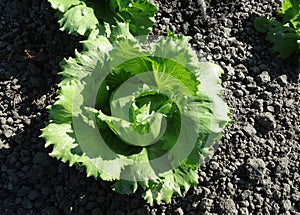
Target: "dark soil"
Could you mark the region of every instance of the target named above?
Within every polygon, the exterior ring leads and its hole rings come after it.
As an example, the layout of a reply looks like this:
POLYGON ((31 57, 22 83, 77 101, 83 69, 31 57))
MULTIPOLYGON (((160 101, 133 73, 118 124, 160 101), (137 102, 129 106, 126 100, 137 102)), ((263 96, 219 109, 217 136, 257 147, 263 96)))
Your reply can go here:
POLYGON ((171 204, 151 207, 137 194, 126 196, 111 191, 110 183, 86 177, 85 173, 52 158, 48 154, 52 149, 44 149, 44 140, 39 137, 48 117, 46 107, 54 102, 60 77, 56 74, 60 71, 59 63, 64 57, 73 56, 75 47, 80 48, 78 44, 79 38, 68 35, 60 31, 53 11, 45 0, 0 0, 0 178, 0 214, 8 215, 23 214, 91 214, 95 215, 106 214, 243 214, 300 214, 300 113, 299 106, 300 96, 299 69, 296 59, 281 62, 271 50, 271 44, 265 41, 263 35, 254 30, 253 21, 255 17, 263 15, 275 18, 280 1, 252 0, 231 1, 227 0, 212 0, 211 6, 207 8, 206 15, 200 6, 201 1, 156 1, 159 8, 153 34, 165 35, 168 29, 191 36, 191 44, 197 52, 200 60, 215 62, 226 71, 222 78, 225 91, 224 98, 232 109, 233 124, 226 128, 213 158, 199 169, 200 183, 183 196, 174 198, 171 204))

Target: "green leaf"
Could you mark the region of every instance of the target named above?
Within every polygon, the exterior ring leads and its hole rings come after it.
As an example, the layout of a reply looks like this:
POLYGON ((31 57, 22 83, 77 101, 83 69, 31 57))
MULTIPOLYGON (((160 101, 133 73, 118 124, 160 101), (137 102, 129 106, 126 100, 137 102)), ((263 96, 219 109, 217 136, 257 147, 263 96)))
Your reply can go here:
POLYGON ((64 123, 71 122, 72 120, 72 116, 78 114, 79 110, 75 110, 78 106, 83 99, 81 96, 74 100, 75 92, 80 90, 79 89, 79 88, 74 81, 71 81, 66 83, 66 84, 61 86, 61 88, 58 93, 57 100, 52 106, 48 107, 50 110, 50 114, 49 119, 50 121, 54 121, 56 123, 64 123))
POLYGON ((136 36, 148 35, 154 23, 154 15, 157 11, 157 8, 151 3, 147 0, 138 0, 132 1, 128 3, 130 1, 114 0, 111 2, 117 2, 118 8, 119 9, 117 13, 116 14, 116 19, 120 22, 129 22, 130 24, 130 31, 136 36))
POLYGON ((189 38, 183 38, 179 39, 171 38, 167 38, 166 40, 162 39, 158 40, 155 44, 150 46, 150 50, 147 52, 141 48, 138 41, 126 40, 115 43, 116 49, 111 51, 112 66, 117 67, 122 69, 126 68, 130 68, 130 73, 134 74, 138 74, 144 71, 152 71, 159 72, 158 76, 164 76, 155 79, 162 82, 156 82, 156 85, 171 89, 173 85, 174 77, 184 83, 191 93, 196 91, 198 83, 194 74, 199 66, 197 56, 188 43, 189 38), (154 55, 157 57, 146 57, 149 55, 154 55))
POLYGON ((113 11, 117 11, 124 10, 124 9, 129 7, 130 5, 132 8, 132 5, 134 1, 132 0, 113 0, 109 1, 109 4, 111 8, 113 11))
POLYGON ((92 40, 82 41, 83 47, 83 52, 81 53, 75 52, 75 58, 65 59, 59 64, 63 71, 58 74, 63 75, 64 79, 60 82, 60 86, 64 85, 70 81, 77 81, 81 80, 86 76, 92 74, 95 69, 102 70, 105 65, 104 63, 107 57, 107 54, 112 47, 109 41, 104 36, 100 36, 92 40))
POLYGON ((116 182, 112 185, 112 189, 115 191, 116 191, 121 194, 125 194, 129 195, 130 194, 135 193, 138 187, 138 183, 136 181, 120 180, 116 182))
POLYGON ((60 26, 61 26, 60 30, 65 31, 68 33, 76 33, 80 35, 84 35, 88 36, 88 34, 97 28, 98 21, 94 14, 93 9, 88 7, 83 3, 81 5, 77 5, 73 7, 72 7, 64 13, 59 21, 60 26))
POLYGON ((300 27, 296 27, 299 25, 300 21, 300 1, 298 0, 284 0, 282 3, 282 9, 279 10, 279 13, 281 13, 283 18, 283 22, 286 23, 291 22, 293 26, 295 29, 300 27))
POLYGON ((152 181, 156 181, 158 178, 157 172, 156 174, 155 169, 151 163, 147 150, 148 149, 144 147, 140 152, 126 157, 132 161, 131 165, 127 165, 123 170, 121 176, 121 178, 125 180, 130 179, 130 181, 134 181, 138 182, 143 181, 147 181, 150 177, 152 181))
POLYGON ((117 22, 115 26, 113 25, 111 28, 111 34, 109 36, 110 41, 114 41, 113 42, 120 40, 124 40, 122 39, 129 40, 134 39, 133 35, 130 33, 129 28, 129 23, 127 22, 121 23, 123 22, 117 22))
POLYGON ((113 0, 108 2, 104 0, 92 0, 90 1, 86 1, 86 4, 91 7, 94 8, 96 16, 100 22, 109 23, 111 26, 116 25, 116 22, 129 23, 130 31, 134 36, 139 36, 148 35, 154 23, 154 16, 157 11, 157 9, 150 1, 146 0, 113 0))
POLYGON ((198 175, 198 170, 187 166, 186 167, 183 163, 180 167, 161 175, 161 181, 151 184, 145 192, 143 197, 151 206, 155 203, 159 204, 163 201, 167 203, 167 204, 171 202, 171 198, 175 195, 181 196, 183 191, 184 192, 188 191, 191 186, 197 185, 199 176, 198 175))
POLYGON ((298 47, 297 46, 297 42, 300 38, 300 34, 296 34, 290 27, 286 27, 285 26, 281 27, 277 27, 272 29, 267 33, 266 39, 274 44, 272 48, 274 52, 277 52, 282 59, 286 59, 288 58, 297 51, 298 47))
POLYGON ((170 59, 176 62, 184 67, 193 74, 199 67, 199 64, 197 55, 195 51, 194 51, 189 43, 189 42, 191 38, 192 37, 180 35, 182 36, 177 36, 173 34, 169 33, 168 37, 159 39, 157 42, 153 43, 150 44, 152 53, 156 56, 162 57, 168 59, 170 59))
POLYGON ((267 33, 268 31, 276 26, 281 26, 282 24, 276 21, 268 19, 267 17, 257 17, 254 21, 254 27, 255 27, 257 31, 264 33, 267 33))
POLYGON ((107 53, 111 50, 112 46, 110 42, 106 37, 102 36, 95 36, 94 38, 82 41, 81 42, 83 45, 83 52, 98 51, 103 52, 103 54, 107 53))
POLYGON ((290 57, 294 54, 298 55, 300 50, 296 42, 300 39, 300 0, 284 0, 282 3, 282 8, 277 11, 281 14, 283 19, 282 23, 277 21, 271 20, 265 17, 260 17, 255 19, 254 24, 255 28, 259 31, 267 34, 265 39, 270 42, 274 44, 272 49, 275 53, 279 53, 279 57, 284 60, 290 57))
POLYGON ((68 122, 62 124, 52 123, 48 124, 44 129, 41 129, 43 133, 39 136, 42 137, 46 140, 46 142, 45 146, 47 147, 51 145, 53 145, 53 149, 51 153, 50 152, 50 156, 55 157, 58 159, 60 159, 64 162, 70 161, 69 162, 71 167, 74 163, 80 162, 80 157, 71 153, 71 150, 77 147, 77 144, 75 143, 75 139, 69 135, 68 134, 73 132, 71 126, 68 122))
POLYGON ((51 7, 55 9, 58 9, 59 11, 64 13, 65 12, 72 6, 78 5, 82 3, 82 0, 47 0, 51 3, 51 7))

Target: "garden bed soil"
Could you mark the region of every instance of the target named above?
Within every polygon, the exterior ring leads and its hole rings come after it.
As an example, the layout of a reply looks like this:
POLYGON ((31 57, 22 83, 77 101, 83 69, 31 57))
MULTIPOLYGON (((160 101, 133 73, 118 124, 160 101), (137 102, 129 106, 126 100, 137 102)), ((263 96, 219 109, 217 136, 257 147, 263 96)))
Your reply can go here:
POLYGON ((264 36, 256 31, 253 26, 254 17, 264 15, 275 18, 281 1, 251 0, 232 1, 228 0, 213 0, 205 15, 200 6, 201 1, 159 1, 155 2, 159 8, 152 34, 165 36, 168 30, 191 36, 191 45, 197 52, 199 60, 215 62, 226 71, 222 77, 224 89, 224 99, 231 108, 233 123, 225 130, 212 159, 200 167, 199 185, 191 189, 181 197, 175 197, 170 204, 148 206, 138 193, 129 196, 118 194, 110 189, 111 183, 86 177, 85 173, 78 170, 49 156, 50 148, 44 149, 44 140, 38 137, 48 118, 47 106, 54 103, 60 78, 57 74, 60 70, 59 63, 64 57, 73 56, 75 47, 81 49, 78 41, 82 39, 60 32, 53 11, 45 0, 1 0, 0 5, 0 169, 0 210, 3 215, 28 214, 116 214, 236 214, 300 214, 300 136, 299 103, 300 99, 299 66, 296 59, 281 61, 271 50, 271 44, 264 40, 264 36))

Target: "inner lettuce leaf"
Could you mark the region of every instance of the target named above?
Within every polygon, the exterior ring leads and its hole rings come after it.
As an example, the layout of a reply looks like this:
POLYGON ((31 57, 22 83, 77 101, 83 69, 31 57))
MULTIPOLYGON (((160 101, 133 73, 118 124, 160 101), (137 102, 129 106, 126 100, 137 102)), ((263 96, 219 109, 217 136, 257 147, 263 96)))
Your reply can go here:
MULTIPOLYGON (((60 84, 60 90, 56 101, 50 108, 49 124, 42 130, 42 136, 46 141, 46 146, 54 146, 51 155, 71 165, 75 164, 86 167, 87 175, 110 181, 116 181, 112 188, 118 192, 129 194, 135 192, 140 186, 144 191, 144 199, 151 204, 164 202, 169 203, 173 195, 181 195, 191 187, 197 184, 199 166, 207 156, 212 156, 213 150, 213 145, 221 136, 222 131, 229 121, 229 109, 221 97, 223 91, 219 77, 223 71, 219 66, 206 62, 198 62, 196 54, 189 45, 189 37, 177 36, 170 34, 165 38, 159 38, 153 43, 147 44, 132 36, 129 24, 117 23, 112 29, 109 38, 99 35, 83 42, 83 49, 81 53, 76 52, 75 58, 70 58, 61 62, 63 80, 60 84), (121 38, 117 32, 123 32, 121 38)), ((114 7, 119 8, 124 6, 124 1, 116 3, 114 7)))

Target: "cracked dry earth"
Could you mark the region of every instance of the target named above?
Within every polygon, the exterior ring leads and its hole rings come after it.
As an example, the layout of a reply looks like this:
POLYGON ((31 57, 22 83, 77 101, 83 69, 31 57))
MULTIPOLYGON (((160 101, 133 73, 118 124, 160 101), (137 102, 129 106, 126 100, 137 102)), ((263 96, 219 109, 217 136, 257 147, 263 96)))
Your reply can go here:
POLYGON ((168 29, 191 36, 191 45, 196 50, 201 61, 210 61, 218 64, 226 71, 222 77, 225 90, 224 98, 231 108, 233 123, 225 130, 212 159, 201 167, 199 185, 193 188, 182 197, 175 197, 170 204, 148 206, 138 193, 129 196, 117 194, 110 189, 110 183, 85 177, 85 173, 47 156, 51 149, 44 149, 44 140, 38 137, 48 116, 46 107, 54 103, 60 78, 57 74, 60 70, 59 63, 64 57, 73 56, 75 48, 81 48, 77 42, 81 39, 60 32, 53 12, 46 0, 0 0, 0 172, 0 214, 8 215, 23 214, 90 214, 94 215, 107 214, 180 214, 300 214, 300 138, 299 102, 300 98, 299 69, 296 58, 281 62, 271 50, 271 45, 264 40, 264 36, 256 31, 253 26, 254 17, 265 15, 276 19, 276 11, 281 1, 253 0, 232 1, 228 0, 213 0, 205 15, 200 6, 201 1, 156 1, 159 11, 156 16, 156 22, 152 34, 165 35, 168 29))

